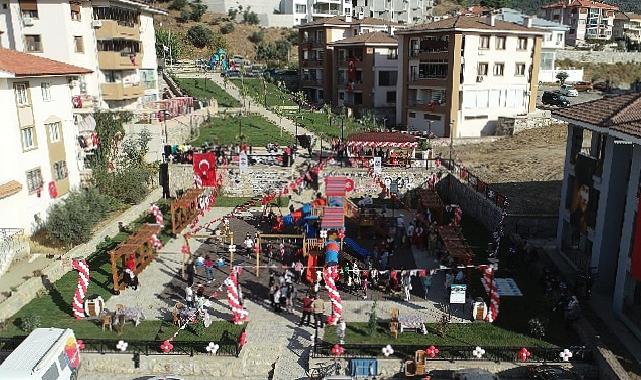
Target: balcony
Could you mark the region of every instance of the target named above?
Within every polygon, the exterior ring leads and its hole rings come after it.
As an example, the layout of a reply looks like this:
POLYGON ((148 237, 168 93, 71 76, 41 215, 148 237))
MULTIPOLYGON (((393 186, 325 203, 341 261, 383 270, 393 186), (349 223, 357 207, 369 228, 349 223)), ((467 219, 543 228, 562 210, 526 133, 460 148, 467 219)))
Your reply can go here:
POLYGON ((133 99, 138 98, 144 96, 144 87, 140 84, 126 85, 121 82, 117 83, 109 83, 101 84, 101 90, 103 99, 108 100, 122 100, 133 99))
POLYGON ((302 78, 304 79, 301 79, 300 83, 302 87, 322 87, 323 85, 323 81, 324 80, 320 79, 302 78))
POLYGON ((440 40, 425 40, 420 42, 420 46, 418 47, 411 48, 410 53, 410 57, 414 58, 433 57, 433 53, 447 53, 449 50, 449 42, 440 40))
POLYGON ((98 51, 98 56, 99 68, 102 70, 133 70, 141 67, 142 53, 136 53, 112 51, 98 51))
POLYGON ((323 59, 305 59, 301 60, 301 66, 304 67, 323 67, 323 63, 324 63, 323 59))
POLYGON ((425 111, 438 113, 442 114, 448 111, 446 104, 443 102, 431 101, 420 99, 409 99, 408 104, 408 108, 415 110, 425 111))
POLYGON ((140 34, 139 25, 134 24, 134 26, 127 26, 120 24, 116 21, 112 20, 100 20, 101 26, 95 30, 96 38, 100 40, 119 39, 140 40, 140 34))

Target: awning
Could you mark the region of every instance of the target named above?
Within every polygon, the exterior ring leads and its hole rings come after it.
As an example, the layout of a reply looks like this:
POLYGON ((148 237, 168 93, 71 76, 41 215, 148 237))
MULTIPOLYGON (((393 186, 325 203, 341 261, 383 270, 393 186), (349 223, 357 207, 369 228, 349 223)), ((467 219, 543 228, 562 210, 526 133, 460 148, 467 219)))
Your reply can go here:
POLYGON ((397 148, 406 149, 415 148, 418 144, 415 136, 406 133, 396 132, 365 132, 363 133, 358 133, 350 135, 348 138, 347 146, 354 148, 364 147, 383 148, 397 148))
POLYGON ((20 182, 13 180, 0 184, 0 199, 6 198, 15 194, 19 193, 22 189, 22 185, 20 182))

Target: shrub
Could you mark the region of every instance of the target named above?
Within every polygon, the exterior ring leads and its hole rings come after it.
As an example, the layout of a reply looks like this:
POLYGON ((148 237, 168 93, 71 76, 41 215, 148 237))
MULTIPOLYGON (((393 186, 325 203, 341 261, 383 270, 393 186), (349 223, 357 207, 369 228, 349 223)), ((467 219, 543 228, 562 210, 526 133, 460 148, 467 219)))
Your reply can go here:
POLYGON ((229 22, 230 23, 223 24, 220 29, 220 33, 224 34, 228 34, 233 32, 235 29, 235 27, 233 23, 229 22))
POLYGON ((169 9, 178 10, 180 10, 184 8, 188 3, 188 1, 186 0, 173 0, 169 6, 169 9))
POLYGON ((54 204, 49 210, 45 228, 48 235, 68 246, 82 243, 88 241, 91 236, 92 229, 99 221, 103 219, 111 212, 119 207, 120 203, 111 196, 101 194, 95 189, 89 189, 70 193, 64 201, 54 204))
POLYGON ((191 20, 199 22, 205 13, 207 9, 207 5, 203 4, 201 0, 196 0, 195 2, 191 4, 191 20))
POLYGON ((193 46, 199 48, 203 48, 211 45, 214 39, 214 33, 208 28, 202 25, 195 25, 188 30, 187 34, 187 38, 193 46))
POLYGON ((229 8, 228 12, 228 16, 231 20, 235 20, 239 12, 238 9, 233 8, 229 8))
POLYGON ((377 301, 373 301, 375 302, 372 304, 369 316, 367 327, 368 334, 371 336, 375 333, 378 323, 378 318, 376 309, 377 303, 377 301))
POLYGON ((263 41, 264 37, 264 33, 261 31, 254 31, 253 33, 248 36, 249 41, 254 42, 252 43, 257 44, 263 41))
POLYGON ((29 333, 33 331, 35 329, 40 327, 41 325, 41 320, 39 315, 31 314, 29 314, 25 316, 20 318, 18 322, 19 326, 20 329, 25 332, 29 333))
POLYGON ((531 337, 532 336, 538 339, 545 337, 545 324, 541 319, 537 318, 533 318, 528 321, 528 326, 531 337))
POLYGON ((178 21, 182 22, 186 22, 190 20, 191 18, 191 13, 187 8, 183 8, 185 9, 182 9, 180 14, 178 18, 178 21))
POLYGON ((150 180, 151 172, 142 167, 129 167, 113 172, 102 173, 98 176, 94 176, 97 186, 102 189, 103 193, 121 201, 127 204, 136 204, 143 200, 148 192, 147 182, 150 180))
POLYGON ((255 25, 259 24, 260 21, 257 14, 253 11, 251 11, 248 7, 243 13, 243 22, 244 22, 251 25, 255 25))

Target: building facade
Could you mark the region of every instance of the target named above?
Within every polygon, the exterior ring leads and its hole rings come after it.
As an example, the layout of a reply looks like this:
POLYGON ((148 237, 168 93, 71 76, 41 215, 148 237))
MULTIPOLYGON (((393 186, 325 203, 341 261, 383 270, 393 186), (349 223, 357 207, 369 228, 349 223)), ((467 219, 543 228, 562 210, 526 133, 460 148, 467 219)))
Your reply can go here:
POLYGON ((79 186, 80 178, 76 157, 77 130, 73 122, 70 82, 91 74, 89 70, 55 61, 6 49, 0 49, 0 112, 3 118, 0 146, 0 157, 4 163, 0 172, 0 208, 2 212, 3 228, 20 228, 29 233, 35 230, 46 218, 48 208, 71 190, 79 186))
POLYGON ((397 95, 396 91, 398 76, 398 44, 396 38, 385 32, 369 32, 344 39, 333 43, 335 72, 332 97, 332 106, 351 108, 355 116, 360 117, 366 112, 371 112, 378 119, 383 120, 386 125, 396 125, 395 119, 397 95))
POLYGON ((536 109, 538 78, 543 31, 532 27, 498 20, 494 16, 482 17, 459 16, 419 26, 402 29, 396 32, 399 42, 399 78, 397 91, 400 95, 396 119, 410 130, 431 132, 439 136, 450 136, 457 137, 486 135, 494 132, 498 118, 502 116, 511 117, 526 114, 536 109))
POLYGON ((613 33, 613 38, 617 41, 625 41, 629 43, 637 44, 641 44, 641 16, 630 12, 621 13, 617 13, 614 20, 613 33))
POLYGON ((429 20, 432 15, 433 0, 353 0, 353 17, 367 17, 378 18, 396 23, 405 24, 410 24, 422 22, 429 20))
POLYGON ((641 117, 638 111, 641 107, 641 94, 627 94, 580 104, 553 112, 553 116, 568 123, 568 137, 557 236, 557 246, 561 255, 579 273, 593 272, 599 274, 592 293, 612 304, 613 311, 641 341, 641 212, 639 199, 641 191, 641 117))
POLYGON ((281 13, 286 14, 292 14, 294 19, 294 25, 300 25, 312 22, 339 16, 352 16, 352 0, 283 0, 281 4, 281 13))
POLYGON ((612 5, 590 0, 563 0, 556 3, 545 5, 540 9, 539 16, 544 19, 570 26, 566 36, 566 41, 569 45, 576 46, 581 46, 586 44, 591 40, 607 41, 612 39, 615 14, 618 10, 617 6, 612 5))
POLYGON ((334 65, 334 48, 333 43, 360 34, 381 31, 392 33, 396 26, 383 20, 370 18, 356 19, 348 15, 313 21, 299 26, 299 86, 306 95, 309 102, 316 104, 323 104, 337 99, 333 97, 336 69, 334 65))
POLYGON ((164 13, 141 2, 124 0, 96 1, 77 1, 49 2, 34 0, 12 0, 0 12, 0 42, 3 47, 80 66, 93 71, 91 75, 81 78, 73 95, 81 96, 93 106, 104 108, 134 109, 149 101, 158 100, 159 96, 153 15, 164 13))

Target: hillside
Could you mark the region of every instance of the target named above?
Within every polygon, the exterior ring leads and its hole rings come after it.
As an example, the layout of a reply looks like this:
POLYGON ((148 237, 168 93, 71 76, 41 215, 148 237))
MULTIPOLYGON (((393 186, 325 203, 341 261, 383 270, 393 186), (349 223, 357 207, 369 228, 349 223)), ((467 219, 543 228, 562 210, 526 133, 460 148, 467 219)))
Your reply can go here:
MULTIPOLYGON (((227 45, 227 50, 230 55, 239 55, 254 61, 256 54, 256 45, 247 38, 255 32, 263 31, 263 42, 268 43, 272 43, 285 38, 294 30, 291 28, 265 28, 260 26, 234 22, 234 30, 226 34, 221 34, 227 45)), ((166 10, 170 13, 166 16, 156 16, 155 19, 157 27, 163 29, 167 29, 184 37, 191 27, 199 24, 205 26, 214 32, 219 33, 222 26, 231 22, 229 18, 225 15, 206 12, 200 22, 188 21, 185 22, 179 21, 180 11, 172 10, 166 10)), ((204 58, 209 56, 213 53, 213 49, 209 48, 200 49, 191 45, 188 41, 184 40, 181 44, 182 48, 181 59, 191 59, 204 58)), ((295 45, 291 47, 290 54, 290 62, 296 62, 298 51, 295 45)), ((167 9, 168 3, 160 3, 159 7, 167 9)))

